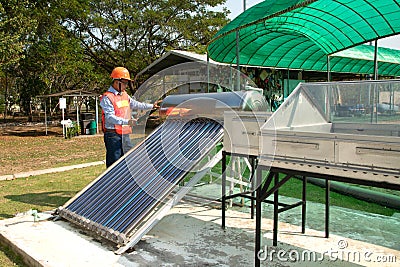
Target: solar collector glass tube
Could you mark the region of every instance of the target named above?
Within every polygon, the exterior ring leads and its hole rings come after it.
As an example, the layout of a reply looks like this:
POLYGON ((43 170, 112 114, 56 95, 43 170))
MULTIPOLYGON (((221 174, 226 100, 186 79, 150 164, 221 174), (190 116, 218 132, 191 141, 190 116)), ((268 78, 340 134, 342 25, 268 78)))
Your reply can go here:
MULTIPOLYGON (((157 187, 148 189, 150 195, 144 196, 148 199, 154 198, 157 203, 161 196, 167 194, 165 189, 170 189, 175 186, 177 181, 184 176, 187 172, 187 166, 191 164, 185 159, 195 154, 199 154, 197 150, 198 144, 194 145, 194 147, 191 141, 188 146, 188 150, 180 154, 180 159, 178 158, 172 162, 169 167, 168 172, 164 174, 162 182, 158 183, 157 187), (183 168, 177 168, 173 166, 178 166, 183 168), (171 164, 173 167, 171 168, 171 164)), ((141 210, 137 210, 137 208, 141 209, 142 208, 146 209, 146 207, 140 207, 140 206, 135 209, 140 215, 142 213, 141 210)), ((203 136, 199 134, 199 138, 193 141, 197 142, 197 141, 201 140, 203 136)), ((123 231, 124 229, 117 228, 119 231, 123 231)), ((145 203, 147 202, 142 202, 145 203)))
MULTIPOLYGON (((183 153, 178 153, 174 161, 178 161, 173 163, 167 161, 165 156, 159 156, 165 154, 163 151, 158 151, 158 147, 154 144, 159 142, 162 135, 168 135, 172 132, 176 130, 177 126, 181 126, 179 123, 185 124, 184 127, 189 127, 189 130, 183 130, 184 135, 178 136, 174 138, 167 138, 164 142, 170 142, 170 143, 178 141, 184 146, 188 146, 187 141, 191 138, 185 138, 185 132, 187 137, 195 135, 193 131, 197 130, 198 132, 197 124, 200 124, 200 130, 205 129, 201 128, 205 126, 198 122, 195 123, 191 122, 186 125, 187 122, 180 122, 179 121, 178 125, 173 126, 174 123, 169 122, 171 123, 167 123, 163 129, 156 133, 150 140, 146 140, 141 146, 136 149, 137 151, 136 153, 133 151, 130 156, 126 158, 126 162, 121 161, 119 164, 124 167, 119 167, 115 172, 113 168, 113 170, 107 174, 106 173, 104 179, 111 179, 114 183, 104 183, 106 189, 99 187, 91 192, 90 193, 97 201, 100 193, 105 191, 108 195, 110 190, 114 190, 119 192, 116 187, 108 188, 106 187, 112 185, 117 181, 121 184, 121 178, 117 179, 112 179, 106 176, 111 174, 120 176, 124 176, 128 182, 133 179, 130 178, 136 173, 132 173, 132 170, 132 165, 128 166, 132 160, 137 160, 137 156, 142 160, 146 159, 150 162, 153 167, 153 170, 162 170, 161 174, 168 177, 161 186, 159 182, 152 183, 148 183, 148 188, 146 191, 142 190, 139 195, 141 201, 149 201, 152 196, 155 196, 156 203, 158 199, 166 189, 172 190, 170 185, 171 181, 176 183, 176 179, 181 179, 184 175, 184 171, 187 167, 185 166, 190 165, 190 161, 184 159, 189 158, 198 157, 199 151, 195 148, 199 147, 196 145, 194 150, 190 145, 191 144, 189 141, 189 146, 192 150, 183 155, 178 155, 183 153), (183 168, 176 168, 173 166, 177 164, 183 166, 183 168), (147 155, 144 158, 140 156, 143 153, 147 155), (150 191, 151 197, 146 192, 150 191), (101 192, 96 192, 100 190, 101 192), (137 153, 140 151, 141 153, 137 153)), ((122 221, 123 225, 119 228, 115 229, 118 231, 121 230, 125 230, 125 228, 132 225, 132 218, 126 217, 121 215, 121 218, 118 217, 118 221, 122 221)), ((104 198, 105 203, 100 203, 101 205, 95 201, 91 204, 96 207, 110 207, 106 205, 114 206, 115 202, 107 202, 104 198)), ((144 169, 144 172, 143 172, 143 168, 135 168, 133 171, 139 173, 146 173, 148 177, 148 169, 144 169)), ((96 210, 100 216, 99 218, 107 218, 107 214, 105 214, 100 210, 96 210)), ((196 138, 196 143, 201 142, 203 136, 199 134, 199 138, 196 138)), ((157 172, 153 172, 154 178, 159 176, 157 172)), ((140 217, 144 217, 141 215, 142 211, 139 213, 140 217)), ((142 178, 146 180, 148 178, 144 177, 142 178)), ((126 194, 126 192, 122 192, 122 194, 126 194)), ((98 225, 97 223, 93 223, 94 225, 98 225)), ((136 182, 135 180, 130 182, 136 182)), ((139 166, 143 167, 143 165, 139 166)), ((141 178, 139 175, 139 179, 141 178)), ((166 193, 164 192, 164 196, 166 193)), ((126 197, 123 199, 127 199, 126 197)), ((129 211, 128 214, 129 217, 129 211)))
MULTIPOLYGON (((127 206, 134 201, 138 195, 146 189, 151 191, 151 187, 152 183, 156 180, 156 178, 163 175, 163 173, 169 165, 171 163, 167 162, 166 161, 163 168, 160 173, 154 176, 145 183, 143 187, 133 196, 114 214, 113 215, 104 225, 105 225, 112 228, 114 227, 115 223, 113 223, 114 218, 118 216, 121 213, 123 213, 127 206)), ((196 124, 191 126, 196 130, 189 131, 187 128, 183 133, 185 134, 180 138, 185 138, 189 140, 192 139, 194 132, 192 131, 197 131, 202 129, 201 125, 196 125, 196 124), (187 134, 190 133, 192 134, 187 134)), ((173 155, 174 159, 180 155, 180 151, 175 151, 173 155)), ((154 185, 159 185, 157 180, 154 185)), ((138 201, 142 200, 143 199, 139 198, 138 201)))
MULTIPOLYGON (((117 166, 113 168, 101 178, 105 182, 95 184, 91 187, 91 191, 84 192, 73 204, 78 203, 84 204, 83 209, 78 209, 73 205, 69 205, 68 208, 72 210, 81 214, 85 214, 84 211, 85 207, 90 207, 93 203, 97 203, 101 197, 103 192, 108 193, 109 188, 113 188, 115 184, 121 183, 121 179, 120 176, 122 176, 124 171, 123 165, 129 164, 129 162, 120 161, 117 166)), ((150 139, 143 143, 128 156, 132 158, 136 158, 141 155, 149 149, 149 142, 150 140, 150 146, 157 146, 156 141, 158 140, 154 140, 154 137, 157 137, 157 133, 150 136, 150 139)), ((158 133, 163 130, 161 127, 157 131, 158 133)))
MULTIPOLYGON (((80 204, 87 204, 91 201, 95 201, 99 196, 99 192, 102 192, 113 185, 115 183, 119 182, 118 177, 119 177, 120 167, 116 167, 121 165, 125 163, 121 161, 115 167, 110 169, 105 173, 103 175, 100 179, 84 192, 76 198, 73 202, 69 204, 66 208, 76 212, 80 212, 80 204)), ((141 147, 137 148, 142 151, 141 147)), ((139 153, 140 151, 134 152, 139 153)))
MULTIPOLYGON (((151 164, 146 155, 142 154, 143 155, 138 155, 139 159, 135 158, 132 163, 135 168, 136 169, 132 169, 132 167, 128 167, 124 169, 125 173, 122 174, 128 176, 126 183, 121 183, 122 191, 121 188, 113 188, 118 194, 108 198, 106 201, 121 202, 121 198, 116 200, 113 198, 119 195, 123 195, 130 191, 132 187, 129 186, 129 184, 140 183, 139 179, 132 180, 132 177, 137 176, 140 178, 143 173, 147 173, 148 174, 151 169, 151 165, 154 164, 154 160, 151 164), (143 160, 147 160, 144 162, 147 164, 140 164, 143 160)), ((159 136, 153 136, 152 142, 156 145, 152 145, 145 151, 149 154, 150 158, 155 157, 160 161, 164 160, 158 156, 163 152, 157 149, 158 145, 157 144, 159 140, 159 136)), ((128 166, 131 162, 126 162, 128 166)), ((103 209, 99 211, 104 212, 103 209)), ((101 208, 101 205, 97 206, 101 208)), ((145 177, 142 178, 145 180, 145 177)))
MULTIPOLYGON (((166 195, 170 194, 170 193, 180 180, 185 176, 187 172, 187 168, 189 167, 190 163, 186 163, 186 165, 182 168, 176 168, 175 170, 175 174, 170 175, 170 177, 174 177, 178 178, 174 180, 174 186, 170 186, 168 191, 167 193, 165 189, 163 190, 159 190, 159 192, 163 193, 158 195, 158 199, 162 199, 162 194, 166 195)), ((129 221, 125 221, 124 225, 119 230, 125 233, 130 231, 139 223, 136 221, 132 223, 129 221)), ((214 136, 217 138, 211 140, 209 140, 208 144, 204 146, 207 147, 217 143, 223 135, 222 131, 218 133, 218 131, 216 131, 214 136)), ((194 165, 193 163, 191 167, 194 167, 195 163, 194 165)), ((158 202, 155 204, 159 204, 159 200, 158 202)), ((144 216, 142 216, 141 220, 144 216)), ((168 181, 171 182, 171 180, 168 181)), ((196 164, 198 163, 197 161, 196 164)))

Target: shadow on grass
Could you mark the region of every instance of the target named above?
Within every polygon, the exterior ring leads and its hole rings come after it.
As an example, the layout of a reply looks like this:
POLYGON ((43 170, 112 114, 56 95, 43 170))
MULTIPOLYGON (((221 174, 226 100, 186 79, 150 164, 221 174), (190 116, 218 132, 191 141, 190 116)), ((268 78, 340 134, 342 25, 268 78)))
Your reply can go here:
POLYGON ((38 209, 41 207, 45 208, 52 207, 56 208, 65 203, 73 196, 77 193, 74 191, 54 191, 50 192, 31 193, 16 195, 7 195, 3 197, 15 202, 19 202, 29 204, 33 206, 38 209))
MULTIPOLYGON (((32 130, 16 131, 8 130, 10 131, 5 131, 1 134, 4 135, 12 136, 25 137, 33 137, 42 136, 46 136, 46 134, 45 130, 32 130)), ((47 136, 62 136, 62 133, 60 133, 53 131, 48 131, 47 134, 47 136)))
POLYGON ((0 213, 0 219, 7 219, 15 217, 14 216, 14 215, 2 213, 0 213))
MULTIPOLYGON (((7 257, 10 262, 9 264, 13 264, 9 266, 29 267, 25 264, 21 256, 17 254, 9 247, 8 246, 1 243, 0 244, 0 251, 3 252, 5 257, 7 257)), ((8 265, 8 262, 4 262, 4 260, 0 259, 0 262, 2 262, 5 264, 7 263, 8 265)))

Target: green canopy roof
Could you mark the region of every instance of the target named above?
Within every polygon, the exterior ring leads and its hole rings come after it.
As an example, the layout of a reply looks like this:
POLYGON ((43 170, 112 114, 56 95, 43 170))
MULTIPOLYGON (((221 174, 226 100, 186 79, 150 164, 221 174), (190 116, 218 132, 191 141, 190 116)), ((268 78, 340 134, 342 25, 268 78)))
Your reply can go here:
MULTIPOLYGON (((372 50, 366 46, 354 47, 367 42, 400 33, 400 0, 266 0, 245 11, 215 35, 208 47, 209 57, 216 61, 233 64, 237 64, 236 41, 238 31, 239 38, 239 64, 244 65, 263 66, 284 68, 326 71, 327 56, 352 47, 354 49, 338 54, 339 58, 331 59, 331 70, 342 72, 356 72, 371 73, 371 68, 367 71, 371 58, 355 58, 360 61, 357 65, 353 59, 352 67, 345 65, 344 55, 353 55, 372 50)), ((386 61, 387 70, 396 68, 392 63, 399 64, 399 56, 396 50, 386 50, 381 53, 380 58, 395 58, 396 62, 386 61)), ((379 73, 383 74, 380 68, 379 73)))
MULTIPOLYGON (((330 61, 330 71, 335 72, 355 73, 364 74, 374 74, 374 47, 367 45, 362 45, 338 52, 332 55, 330 61)), ((378 70, 380 75, 389 76, 400 76, 400 50, 379 47, 378 52, 378 70)), ((321 69, 326 71, 326 60, 324 60, 321 69)))

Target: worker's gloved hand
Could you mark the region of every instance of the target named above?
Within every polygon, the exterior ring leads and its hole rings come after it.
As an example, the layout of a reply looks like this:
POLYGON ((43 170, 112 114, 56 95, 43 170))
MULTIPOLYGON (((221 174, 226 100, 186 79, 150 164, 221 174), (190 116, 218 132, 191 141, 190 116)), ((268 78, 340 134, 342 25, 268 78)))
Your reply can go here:
POLYGON ((159 101, 154 102, 153 107, 153 109, 156 109, 160 108, 160 104, 162 103, 162 100, 157 100, 159 101))
POLYGON ((137 119, 131 119, 128 121, 128 125, 130 126, 134 126, 137 125, 137 119))

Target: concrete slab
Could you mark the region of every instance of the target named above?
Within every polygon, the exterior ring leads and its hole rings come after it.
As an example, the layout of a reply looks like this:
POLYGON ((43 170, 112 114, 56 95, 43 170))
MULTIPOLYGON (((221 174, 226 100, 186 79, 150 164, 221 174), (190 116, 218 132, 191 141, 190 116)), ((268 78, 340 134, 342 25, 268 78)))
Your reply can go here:
MULTIPOLYGON (((231 209, 227 211, 227 228, 224 232, 221 228, 221 210, 184 201, 175 207, 135 246, 134 250, 121 255, 113 254, 115 248, 108 243, 100 241, 88 235, 68 222, 62 220, 58 221, 46 220, 50 216, 47 212, 39 214, 40 222, 34 222, 35 217, 29 214, 23 214, 13 218, 0 221, 0 233, 1 241, 8 243, 23 256, 30 266, 157 266, 252 266, 254 262, 254 235, 255 221, 250 218, 249 214, 237 211, 231 209)), ((386 247, 337 235, 331 235, 329 239, 324 238, 324 232, 311 229, 307 229, 306 234, 301 234, 299 226, 280 222, 279 243, 277 247, 272 247, 272 220, 264 218, 262 222, 263 230, 263 250, 260 254, 263 266, 397 266, 400 259, 400 251, 386 247)))
MULTIPOLYGON (((329 224, 330 228, 330 234, 334 234, 346 238, 358 240, 389 248, 400 251, 400 244, 399 240, 400 232, 400 218, 397 213, 392 216, 386 216, 349 209, 331 205, 330 210, 330 220, 329 224)), ((321 232, 325 232, 325 206, 324 204, 307 201, 306 214, 306 228, 316 230, 321 232)), ((279 221, 295 226, 301 227, 301 206, 279 214, 279 221)), ((207 197, 211 199, 216 199, 220 194, 220 186, 216 184, 208 184, 210 185, 196 187, 192 189, 191 193, 207 197)), ((263 217, 273 220, 273 205, 264 204, 262 208, 263 217)), ((286 204, 294 204, 300 200, 283 196, 279 196, 279 201, 286 204)), ((251 210, 247 207, 250 205, 250 200, 245 200, 246 207, 233 207, 233 209, 249 214, 251 210)), ((273 201, 272 195, 268 200, 273 201)), ((239 197, 234 201, 240 202, 239 197)), ((279 228, 279 232, 286 230, 279 228)))

